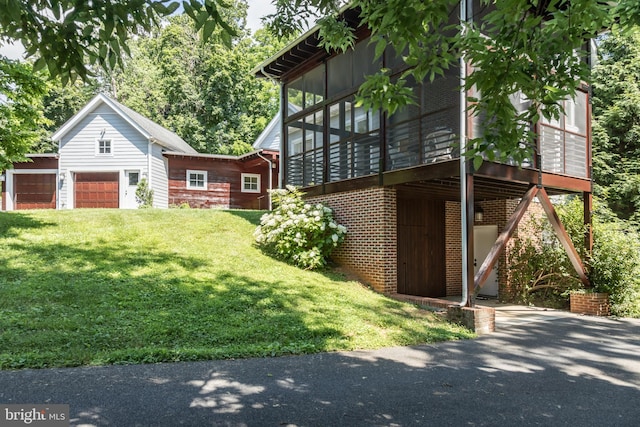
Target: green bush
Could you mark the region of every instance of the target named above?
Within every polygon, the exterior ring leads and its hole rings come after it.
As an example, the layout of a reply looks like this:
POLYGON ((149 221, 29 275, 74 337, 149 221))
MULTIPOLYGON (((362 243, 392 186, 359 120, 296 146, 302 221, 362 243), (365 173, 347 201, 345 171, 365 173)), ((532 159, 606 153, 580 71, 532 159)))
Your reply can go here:
POLYGON ((262 216, 261 223, 254 232, 256 242, 262 249, 278 258, 305 269, 315 269, 325 266, 330 253, 343 241, 346 233, 346 228, 334 221, 332 209, 320 203, 312 204, 307 203, 302 199, 303 193, 294 187, 288 185, 286 189, 271 191, 272 202, 274 207, 273 211, 262 216))
POLYGON ((568 308, 568 291, 575 289, 579 289, 581 284, 574 271, 562 246, 553 234, 553 231, 544 217, 536 217, 530 219, 524 226, 528 231, 513 239, 508 254, 508 266, 511 285, 508 296, 502 298, 506 300, 529 305, 542 305, 555 308, 568 308))
POLYGON ((146 178, 142 178, 138 183, 135 194, 136 200, 140 208, 149 208, 153 207, 153 200, 154 190, 150 188, 148 182, 146 178))
MULTIPOLYGON (((640 317, 640 236, 623 221, 616 218, 611 212, 596 201, 593 219, 593 230, 594 248, 591 256, 585 253, 584 244, 583 203, 580 199, 574 198, 557 207, 558 214, 574 245, 585 261, 593 291, 609 293, 612 314, 620 316, 640 317)), ((513 288, 513 299, 529 303, 537 291, 553 289, 550 295, 546 295, 552 304, 568 298, 568 290, 579 288, 579 282, 566 254, 555 237, 547 219, 533 223, 532 232, 515 239, 509 252, 510 272, 513 288)))

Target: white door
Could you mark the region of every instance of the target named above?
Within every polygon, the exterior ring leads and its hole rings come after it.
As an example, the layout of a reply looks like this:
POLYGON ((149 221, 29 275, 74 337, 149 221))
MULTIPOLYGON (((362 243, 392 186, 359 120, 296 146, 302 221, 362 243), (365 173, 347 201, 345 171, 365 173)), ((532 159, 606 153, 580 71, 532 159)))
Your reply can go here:
MULTIPOLYGON (((477 273, 497 239, 498 232, 497 225, 485 225, 481 226, 474 226, 474 254, 475 258, 474 267, 474 272, 477 273)), ((479 295, 491 297, 498 297, 498 263, 496 263, 488 278, 479 292, 479 295)))
POLYGON ((124 201, 122 208, 126 209, 134 209, 138 208, 138 204, 136 198, 136 191, 137 187, 140 177, 140 171, 136 170, 125 170, 124 201))

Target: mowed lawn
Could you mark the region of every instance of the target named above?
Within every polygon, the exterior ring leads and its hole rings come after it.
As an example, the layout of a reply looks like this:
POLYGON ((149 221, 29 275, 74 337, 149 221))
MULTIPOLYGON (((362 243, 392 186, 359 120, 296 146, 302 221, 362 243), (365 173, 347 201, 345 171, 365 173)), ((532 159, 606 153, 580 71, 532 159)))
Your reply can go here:
POLYGON ((176 210, 101 210, 0 212, 0 365, 2 369, 159 362, 273 356, 415 344, 472 337, 472 333, 442 320, 435 314, 387 298, 333 273, 304 271, 272 259, 255 247, 252 234, 262 212, 247 211, 176 210))

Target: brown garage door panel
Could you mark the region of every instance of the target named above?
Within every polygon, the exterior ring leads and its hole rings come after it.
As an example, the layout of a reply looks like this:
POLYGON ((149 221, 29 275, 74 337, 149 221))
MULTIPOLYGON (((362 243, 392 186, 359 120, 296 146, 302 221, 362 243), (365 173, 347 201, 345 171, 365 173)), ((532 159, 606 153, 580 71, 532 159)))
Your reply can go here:
POLYGON ((14 184, 15 206, 15 210, 34 209, 55 209, 56 205, 56 174, 16 174, 14 184))
POLYGON ((75 177, 75 208, 119 208, 119 187, 118 183, 119 177, 119 173, 77 173, 75 177))

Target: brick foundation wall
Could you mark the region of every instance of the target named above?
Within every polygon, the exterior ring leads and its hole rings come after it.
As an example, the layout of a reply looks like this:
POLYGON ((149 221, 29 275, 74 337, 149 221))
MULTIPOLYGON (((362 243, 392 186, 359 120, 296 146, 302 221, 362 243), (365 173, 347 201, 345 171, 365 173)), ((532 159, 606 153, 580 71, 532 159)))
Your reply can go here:
POLYGON ((589 292, 585 293, 574 293, 576 292, 570 294, 570 312, 598 316, 610 316, 610 310, 609 295, 605 293, 593 293, 589 292))
MULTIPOLYGON (((347 228, 348 232, 344 242, 332 255, 334 261, 354 274, 363 282, 369 285, 378 292, 388 294, 397 292, 397 234, 396 189, 386 187, 352 191, 309 197, 309 203, 320 202, 324 203, 333 209, 336 220, 347 228)), ((448 201, 445 205, 445 230, 446 296, 461 296, 462 270, 461 261, 462 257, 460 203, 448 201)), ((509 218, 517 207, 519 200, 496 200, 477 203, 483 210, 483 220, 475 225, 497 225, 499 233, 503 231, 509 218)), ((507 263, 508 244, 507 249, 500 258, 498 266, 499 298, 508 295, 510 287, 507 263)), ((527 231, 526 224, 532 216, 545 215, 538 203, 532 203, 527 211, 514 235, 527 231)))
POLYGON ((472 307, 462 307, 452 306, 447 309, 447 317, 450 322, 459 324, 468 328, 475 332, 479 335, 491 333, 495 331, 495 309, 491 307, 484 307, 480 306, 472 307))
POLYGON ((445 207, 445 221, 446 233, 445 237, 446 253, 446 295, 451 296, 462 295, 462 254, 461 231, 461 212, 460 203, 456 202, 446 202, 445 207))
POLYGON ((352 272, 378 292, 387 294, 397 292, 397 230, 396 197, 395 189, 389 188, 372 188, 366 189, 311 197, 307 199, 310 203, 321 202, 332 208, 336 220, 347 228, 347 234, 344 242, 332 255, 333 260, 352 272))

